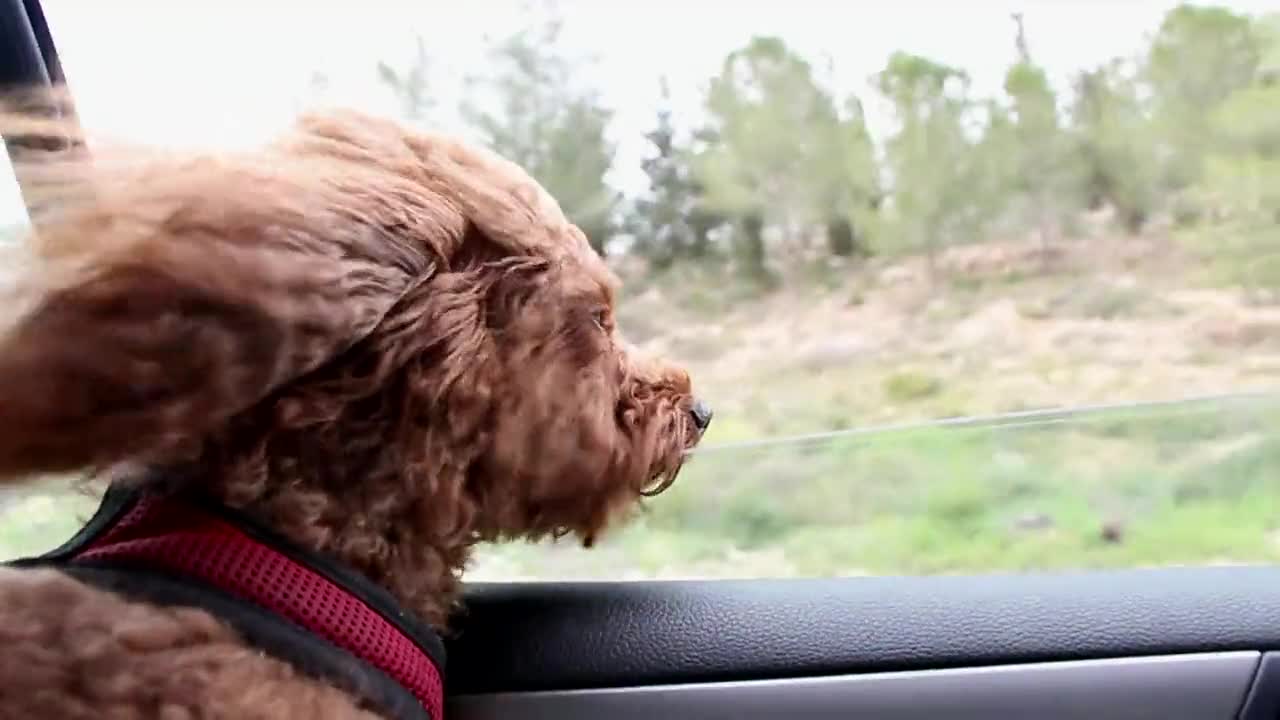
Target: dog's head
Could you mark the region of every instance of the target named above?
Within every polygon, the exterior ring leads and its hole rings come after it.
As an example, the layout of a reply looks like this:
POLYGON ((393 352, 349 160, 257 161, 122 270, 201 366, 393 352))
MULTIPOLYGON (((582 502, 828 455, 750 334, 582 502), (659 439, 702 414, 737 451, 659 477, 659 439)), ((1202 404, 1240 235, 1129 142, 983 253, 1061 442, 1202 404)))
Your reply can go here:
POLYGON ((403 457, 423 465, 422 482, 437 483, 449 475, 458 478, 462 512, 451 520, 457 528, 483 540, 577 533, 588 545, 606 524, 641 497, 666 489, 711 419, 708 407, 693 396, 689 375, 676 366, 638 355, 620 337, 615 322, 616 279, 579 229, 568 221, 555 200, 520 168, 492 154, 438 136, 409 132, 393 124, 347 114, 308 118, 291 152, 328 158, 356 155, 363 167, 383 148, 403 144, 405 165, 388 164, 403 178, 420 184, 419 197, 429 216, 436 219, 441 207, 457 210, 463 232, 440 234, 438 220, 425 225, 413 215, 399 223, 409 230, 392 241, 428 248, 438 266, 421 275, 354 350, 330 364, 344 374, 362 363, 400 362, 401 369, 380 381, 380 392, 399 393, 404 406, 397 418, 403 457))
POLYGON ((636 354, 620 337, 614 321, 616 282, 576 228, 565 222, 557 235, 563 254, 551 257, 510 256, 463 265, 461 286, 484 288, 483 315, 474 319, 483 349, 423 368, 424 378, 452 385, 448 409, 486 408, 483 447, 472 470, 471 488, 479 501, 478 529, 485 537, 578 532, 588 544, 611 517, 639 497, 660 492, 675 478, 687 450, 696 443, 710 419, 708 409, 693 397, 689 376, 678 367, 636 354))
POLYGON ((355 113, 306 117, 296 133, 260 155, 208 159, 152 158, 141 164, 113 163, 54 152, 18 164, 30 188, 48 187, 54 214, 35 220, 47 261, 36 308, 17 321, 0 347, 0 475, 130 462, 192 467, 231 503, 252 508, 296 539, 331 550, 413 596, 412 571, 456 573, 457 554, 431 561, 417 546, 439 551, 487 539, 576 534, 588 543, 620 512, 668 485, 711 418, 683 370, 633 353, 615 329, 616 279, 551 197, 522 170, 490 153, 355 113))

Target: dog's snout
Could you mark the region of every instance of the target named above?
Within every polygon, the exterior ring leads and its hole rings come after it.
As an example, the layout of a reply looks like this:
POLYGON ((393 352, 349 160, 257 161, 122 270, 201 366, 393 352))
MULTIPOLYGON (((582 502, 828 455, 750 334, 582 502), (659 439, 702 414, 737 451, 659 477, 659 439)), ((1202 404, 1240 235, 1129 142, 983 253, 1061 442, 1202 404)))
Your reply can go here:
POLYGON ((692 417, 695 427, 700 431, 705 431, 709 425, 713 416, 713 412, 710 406, 705 402, 701 400, 695 400, 690 409, 690 414, 692 417))

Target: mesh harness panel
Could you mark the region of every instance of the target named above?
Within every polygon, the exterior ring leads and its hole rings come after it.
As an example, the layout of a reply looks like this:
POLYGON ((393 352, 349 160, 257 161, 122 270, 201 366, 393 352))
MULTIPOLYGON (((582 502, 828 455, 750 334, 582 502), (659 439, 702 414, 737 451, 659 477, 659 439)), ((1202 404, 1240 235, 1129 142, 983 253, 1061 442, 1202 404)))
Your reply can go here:
POLYGON ((78 536, 50 554, 14 564, 63 566, 81 579, 129 594, 149 597, 148 586, 158 588, 175 579, 184 585, 180 604, 201 606, 240 630, 249 642, 261 645, 270 654, 358 694, 390 717, 443 719, 443 647, 435 634, 411 618, 379 589, 318 557, 309 557, 226 511, 184 498, 128 492, 125 498, 114 488, 95 517, 78 536), (299 629, 322 640, 319 644, 304 637, 292 643, 278 639, 299 629), (202 602, 203 589, 233 602, 202 602), (316 660, 316 653, 336 652, 349 657, 316 660), (285 623, 289 627, 262 628, 263 622, 285 623), (256 638, 271 636, 272 642, 254 643, 256 638), (235 601, 252 605, 241 612, 235 601))

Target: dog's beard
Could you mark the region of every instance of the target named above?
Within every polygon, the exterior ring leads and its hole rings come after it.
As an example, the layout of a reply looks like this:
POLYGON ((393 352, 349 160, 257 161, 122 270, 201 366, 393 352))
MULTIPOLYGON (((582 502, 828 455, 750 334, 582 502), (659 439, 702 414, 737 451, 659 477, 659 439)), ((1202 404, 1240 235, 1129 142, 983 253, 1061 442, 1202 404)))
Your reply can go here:
POLYGON ((663 408, 665 417, 654 417, 653 424, 659 431, 645 434, 646 446, 644 454, 647 460, 638 492, 641 497, 653 497, 669 489, 675 481, 687 458, 689 452, 698 442, 700 434, 679 407, 680 402, 673 402, 663 408))
POLYGON ((660 438, 658 450, 648 473, 648 481, 640 488, 640 495, 644 497, 652 497, 660 494, 670 488, 675 481, 690 451, 700 438, 689 422, 676 419, 671 421, 676 431, 666 433, 660 438))

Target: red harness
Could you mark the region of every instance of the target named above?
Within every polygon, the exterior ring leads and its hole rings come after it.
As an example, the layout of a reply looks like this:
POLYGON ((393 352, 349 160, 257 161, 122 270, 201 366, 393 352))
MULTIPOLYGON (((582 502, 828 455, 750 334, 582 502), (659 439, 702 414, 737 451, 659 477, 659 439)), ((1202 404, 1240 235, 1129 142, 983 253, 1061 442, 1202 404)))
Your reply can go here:
POLYGON ((443 719, 443 647, 437 635, 405 614, 382 590, 323 559, 305 554, 223 509, 171 496, 144 495, 113 489, 89 525, 59 550, 19 564, 55 564, 90 582, 166 604, 198 605, 218 615, 263 649, 358 694, 391 717, 443 719), (165 576, 184 585, 180 598, 164 592, 165 576), (297 637, 298 628, 313 638, 297 637))

